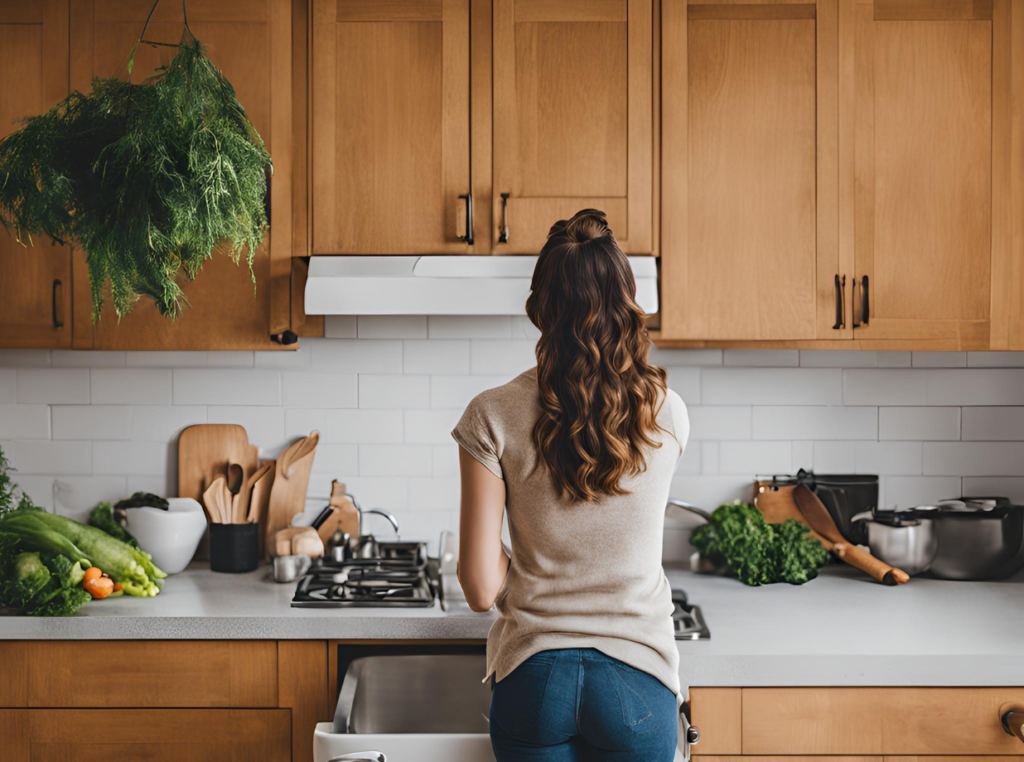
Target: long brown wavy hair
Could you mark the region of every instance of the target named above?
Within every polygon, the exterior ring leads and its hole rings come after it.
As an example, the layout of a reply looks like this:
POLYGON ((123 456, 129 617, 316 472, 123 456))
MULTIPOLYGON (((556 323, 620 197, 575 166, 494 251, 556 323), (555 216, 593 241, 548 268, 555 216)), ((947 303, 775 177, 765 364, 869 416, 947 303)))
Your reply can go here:
POLYGON ((646 362, 650 347, 643 311, 635 300, 636 286, 631 267, 610 229, 603 212, 585 208, 568 221, 560 220, 551 228, 536 265, 526 309, 530 320, 542 331, 536 350, 541 413, 532 435, 541 460, 565 498, 573 502, 588 502, 602 497, 629 493, 620 485, 624 477, 641 473, 646 467, 645 449, 658 447, 656 417, 666 391, 665 371, 646 362))

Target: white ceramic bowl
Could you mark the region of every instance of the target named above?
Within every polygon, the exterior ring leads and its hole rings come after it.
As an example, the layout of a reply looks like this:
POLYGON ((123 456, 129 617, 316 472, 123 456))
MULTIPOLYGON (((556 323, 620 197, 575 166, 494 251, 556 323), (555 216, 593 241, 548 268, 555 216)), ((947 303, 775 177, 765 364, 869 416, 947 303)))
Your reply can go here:
POLYGON ((141 549, 149 553, 158 567, 170 575, 184 570, 194 555, 207 526, 206 516, 199 502, 191 498, 168 498, 169 510, 163 510, 151 507, 130 508, 126 510, 128 531, 135 537, 141 549))

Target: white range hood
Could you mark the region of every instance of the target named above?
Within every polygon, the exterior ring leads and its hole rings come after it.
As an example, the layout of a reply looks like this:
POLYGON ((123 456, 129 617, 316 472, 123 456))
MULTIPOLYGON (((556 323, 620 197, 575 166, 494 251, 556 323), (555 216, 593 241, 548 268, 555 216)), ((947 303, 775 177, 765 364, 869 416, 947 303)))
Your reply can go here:
MULTIPOLYGON (((433 255, 425 256, 311 256, 305 291, 305 312, 314 315, 523 315, 537 256, 454 256, 433 255)), ((659 308, 656 259, 646 256, 629 258, 637 284, 637 301, 647 314, 654 314, 659 308)))

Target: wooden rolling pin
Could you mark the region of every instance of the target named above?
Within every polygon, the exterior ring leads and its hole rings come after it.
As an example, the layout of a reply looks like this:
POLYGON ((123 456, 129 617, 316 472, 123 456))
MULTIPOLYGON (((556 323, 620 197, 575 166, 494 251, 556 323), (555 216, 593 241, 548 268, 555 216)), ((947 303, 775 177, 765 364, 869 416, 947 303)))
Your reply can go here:
POLYGON ((793 490, 793 496, 806 522, 815 533, 832 543, 832 549, 843 561, 863 571, 884 584, 891 585, 903 584, 909 581, 909 575, 903 571, 887 564, 850 543, 842 536, 824 505, 816 495, 803 485, 797 485, 793 490))

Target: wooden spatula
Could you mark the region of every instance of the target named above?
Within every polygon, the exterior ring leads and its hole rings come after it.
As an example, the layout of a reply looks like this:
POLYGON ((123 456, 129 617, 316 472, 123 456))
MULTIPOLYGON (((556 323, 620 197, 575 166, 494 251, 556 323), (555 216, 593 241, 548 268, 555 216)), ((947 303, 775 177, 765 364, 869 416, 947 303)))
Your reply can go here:
POLYGON ((807 524, 817 533, 833 544, 832 550, 845 562, 863 571, 884 584, 891 585, 903 584, 909 581, 909 575, 899 569, 887 564, 849 542, 842 536, 824 505, 816 495, 803 485, 797 485, 793 491, 794 498, 807 524))

